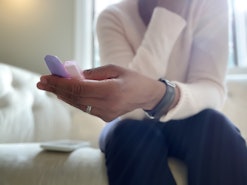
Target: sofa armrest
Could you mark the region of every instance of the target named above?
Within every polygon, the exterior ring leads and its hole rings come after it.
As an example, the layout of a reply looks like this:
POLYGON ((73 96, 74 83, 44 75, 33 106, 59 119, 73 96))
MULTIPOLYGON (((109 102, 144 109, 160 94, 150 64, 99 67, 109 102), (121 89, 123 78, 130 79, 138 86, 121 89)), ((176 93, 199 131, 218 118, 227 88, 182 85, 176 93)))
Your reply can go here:
POLYGON ((239 75, 235 74, 233 75, 229 75, 227 79, 227 90, 228 88, 227 98, 224 106, 222 111, 240 130, 244 138, 247 140, 247 92, 247 74, 243 75, 239 75))

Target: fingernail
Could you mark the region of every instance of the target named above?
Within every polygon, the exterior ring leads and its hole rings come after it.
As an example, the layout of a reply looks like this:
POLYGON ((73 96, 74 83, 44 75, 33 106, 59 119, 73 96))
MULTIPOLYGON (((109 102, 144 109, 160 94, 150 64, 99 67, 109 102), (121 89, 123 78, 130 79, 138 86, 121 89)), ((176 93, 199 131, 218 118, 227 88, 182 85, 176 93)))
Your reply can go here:
POLYGON ((37 87, 42 90, 44 89, 44 85, 43 87, 42 83, 37 83, 37 87))

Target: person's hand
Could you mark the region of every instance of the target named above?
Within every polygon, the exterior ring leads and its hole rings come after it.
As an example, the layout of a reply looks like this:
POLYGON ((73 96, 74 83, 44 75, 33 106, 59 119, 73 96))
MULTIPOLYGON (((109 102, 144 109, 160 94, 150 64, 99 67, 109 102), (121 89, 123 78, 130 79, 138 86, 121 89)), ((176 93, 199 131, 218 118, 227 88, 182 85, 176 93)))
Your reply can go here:
POLYGON ((147 25, 148 25, 150 21, 155 7, 156 7, 159 0, 138 0, 138 8, 139 14, 146 26, 147 25))
POLYGON ((92 107, 90 114, 97 116, 106 121, 110 121, 126 113, 138 108, 151 109, 159 102, 165 91, 165 86, 161 83, 155 80, 153 80, 137 73, 123 68, 112 65, 101 67, 94 69, 88 70, 83 73, 86 79, 81 81, 72 79, 60 78, 52 75, 42 76, 40 82, 36 85, 40 89, 45 90, 56 94, 58 98, 77 108, 81 109, 82 111, 86 111, 88 106, 92 107))

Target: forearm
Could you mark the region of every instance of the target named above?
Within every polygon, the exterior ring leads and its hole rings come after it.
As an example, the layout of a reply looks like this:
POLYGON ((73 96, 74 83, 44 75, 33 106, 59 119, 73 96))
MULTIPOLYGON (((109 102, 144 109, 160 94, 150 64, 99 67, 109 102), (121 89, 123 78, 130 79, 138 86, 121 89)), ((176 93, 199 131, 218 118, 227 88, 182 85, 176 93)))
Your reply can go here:
MULTIPOLYGON (((138 34, 134 32, 140 28, 137 28, 134 30, 131 28, 128 29, 128 33, 126 33, 125 26, 132 26, 127 23, 123 23, 124 25, 116 24, 117 20, 112 21, 110 15, 108 15, 109 12, 104 13, 99 19, 97 25, 98 41, 99 39, 101 63, 104 65, 107 64, 113 64, 121 66, 129 69, 134 70, 151 78, 156 80, 162 77, 166 74, 167 67, 169 63, 169 59, 170 55, 175 43, 180 35, 185 25, 184 20, 179 16, 167 10, 159 8, 161 9, 155 9, 155 11, 151 21, 145 32, 144 36, 141 41, 137 40, 135 41, 133 40, 129 41, 129 39, 133 39, 133 35, 138 34), (134 48, 136 44, 140 42, 138 48, 134 48), (161 26, 160 21, 162 20, 163 24, 161 26), (173 21, 171 24, 171 18, 173 21)), ((115 17, 121 16, 115 12, 111 12, 112 14, 115 13, 115 17)))

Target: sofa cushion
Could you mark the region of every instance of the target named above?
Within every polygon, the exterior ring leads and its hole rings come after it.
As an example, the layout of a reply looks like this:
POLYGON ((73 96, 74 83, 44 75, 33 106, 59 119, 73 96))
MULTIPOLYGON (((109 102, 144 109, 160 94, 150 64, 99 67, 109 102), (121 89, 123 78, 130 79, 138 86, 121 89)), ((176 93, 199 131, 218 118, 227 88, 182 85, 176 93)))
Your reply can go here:
POLYGON ((105 171, 104 158, 101 152, 97 149, 87 147, 76 150, 71 153, 47 152, 42 150, 38 144, 31 143, 29 144, 0 144, 0 169, 1 173, 0 184, 3 185, 63 185, 108 185, 105 171))
POLYGON ((37 89, 36 84, 39 79, 39 75, 23 69, 4 64, 0 64, 0 86, 1 84, 0 93, 0 143, 11 142, 22 142, 54 139, 64 137, 68 135, 70 127, 71 115, 70 115, 67 107, 60 101, 44 92, 37 89))
POLYGON ((104 124, 104 122, 98 118, 94 117, 68 105, 58 99, 50 93, 47 93, 36 88, 36 83, 39 81, 40 75, 11 65, 0 63, 0 132, 0 143, 9 143, 32 142, 46 141, 60 139, 81 139, 89 141, 93 147, 98 145, 98 137, 104 124))
POLYGON ((239 128, 244 138, 247 140, 247 74, 241 75, 233 74, 235 75, 229 75, 227 78, 227 91, 228 89, 227 98, 225 104, 222 111, 223 111, 226 116, 239 128))

